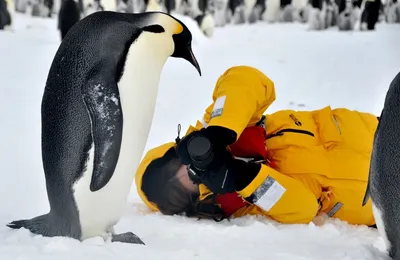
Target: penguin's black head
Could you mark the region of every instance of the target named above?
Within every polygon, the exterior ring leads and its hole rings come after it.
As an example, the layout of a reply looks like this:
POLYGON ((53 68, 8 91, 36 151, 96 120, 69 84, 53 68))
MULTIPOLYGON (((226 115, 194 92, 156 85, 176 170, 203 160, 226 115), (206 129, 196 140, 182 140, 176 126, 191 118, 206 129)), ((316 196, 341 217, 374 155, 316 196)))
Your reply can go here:
POLYGON ((157 24, 148 26, 145 30, 150 31, 161 33, 171 33, 174 46, 173 53, 169 56, 177 58, 182 58, 190 62, 197 70, 201 77, 201 70, 196 58, 192 50, 192 35, 190 31, 184 23, 172 16, 168 14, 161 12, 153 12, 152 15, 155 16, 152 20, 157 22, 155 23, 157 24))
POLYGON ((201 70, 196 58, 195 57, 192 48, 192 35, 189 29, 182 22, 178 21, 179 22, 180 22, 183 28, 182 32, 177 34, 173 34, 173 38, 175 46, 174 53, 170 56, 174 57, 186 59, 188 61, 197 69, 201 77, 201 70))

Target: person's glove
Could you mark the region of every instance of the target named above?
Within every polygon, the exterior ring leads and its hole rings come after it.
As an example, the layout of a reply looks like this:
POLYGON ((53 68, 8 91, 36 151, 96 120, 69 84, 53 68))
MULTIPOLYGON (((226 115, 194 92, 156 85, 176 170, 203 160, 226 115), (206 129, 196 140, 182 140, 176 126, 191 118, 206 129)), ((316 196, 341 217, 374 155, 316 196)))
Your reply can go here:
POLYGON ((198 131, 194 131, 185 137, 177 144, 176 149, 177 154, 180 159, 181 163, 188 166, 189 176, 193 183, 198 184, 203 183, 202 179, 204 174, 212 169, 216 170, 221 168, 222 165, 226 163, 229 158, 232 158, 232 155, 227 151, 226 146, 219 144, 212 144, 210 139, 207 135, 204 129, 198 131))
POLYGON ((234 134, 228 129, 220 127, 204 128, 198 131, 195 131, 186 136, 177 144, 176 151, 181 161, 184 165, 188 165, 188 171, 190 179, 196 184, 202 183, 210 189, 213 193, 222 194, 232 192, 236 190, 240 190, 247 186, 255 177, 260 169, 261 165, 253 163, 248 163, 244 161, 235 159, 227 149, 227 145, 235 138, 234 134))
POLYGON ((213 167, 205 171, 201 171, 197 169, 190 164, 188 168, 189 176, 192 179, 198 179, 202 183, 215 194, 222 194, 229 193, 242 190, 251 183, 251 182, 257 175, 261 168, 261 164, 254 163, 232 158, 225 158, 226 162, 222 163, 217 167, 213 167))

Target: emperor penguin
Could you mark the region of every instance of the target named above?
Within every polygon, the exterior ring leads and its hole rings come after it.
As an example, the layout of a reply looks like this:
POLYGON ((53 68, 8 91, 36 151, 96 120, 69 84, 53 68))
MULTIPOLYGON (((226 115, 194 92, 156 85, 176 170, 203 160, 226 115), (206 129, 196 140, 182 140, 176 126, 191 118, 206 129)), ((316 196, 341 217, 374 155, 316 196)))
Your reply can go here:
POLYGON ((94 13, 82 19, 71 28, 59 47, 50 68, 41 104, 42 136, 42 158, 50 209, 49 213, 30 219, 13 221, 6 226, 14 229, 25 228, 33 233, 49 237, 57 236, 70 237, 82 241, 91 237, 103 237, 105 241, 113 241, 142 244, 142 240, 131 232, 115 234, 113 227, 121 218, 136 170, 140 162, 148 137, 155 107, 160 77, 163 67, 169 57, 183 58, 191 63, 201 76, 201 70, 192 50, 192 35, 186 25, 172 16, 161 12, 134 13, 121 13, 108 11, 94 13))
POLYGON ((11 14, 9 10, 8 2, 5 0, 0 0, 0 30, 2 30, 9 27, 12 23, 12 19, 11 14))
POLYGON ((7 4, 7 10, 10 16, 10 21, 9 25, 5 27, 7 30, 14 31, 15 12, 15 4, 14 0, 5 0, 7 4))
POLYGON ((78 22, 81 18, 81 13, 80 11, 78 2, 75 0, 62 0, 61 6, 59 10, 58 19, 58 28, 60 31, 61 40, 63 39, 72 26, 78 22))
POLYGON ((360 24, 360 28, 362 31, 367 30, 375 30, 375 26, 378 21, 379 17, 379 13, 381 8, 382 2, 381 0, 365 0, 364 2, 364 6, 361 15, 360 24))
POLYGON ((378 125, 375 133, 371 158, 368 184, 365 196, 363 202, 363 207, 367 202, 370 196, 372 200, 372 208, 378 231, 384 240, 390 256, 395 260, 400 260, 400 189, 399 185, 400 181, 400 166, 399 162, 400 154, 400 139, 397 137, 400 130, 400 73, 398 73, 391 83, 385 98, 384 106, 380 116, 378 125))

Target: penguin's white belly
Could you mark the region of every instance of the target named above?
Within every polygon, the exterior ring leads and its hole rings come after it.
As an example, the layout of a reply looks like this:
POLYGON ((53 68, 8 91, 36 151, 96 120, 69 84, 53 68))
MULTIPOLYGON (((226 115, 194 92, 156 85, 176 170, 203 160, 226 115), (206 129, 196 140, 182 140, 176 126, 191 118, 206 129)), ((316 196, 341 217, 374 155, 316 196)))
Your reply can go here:
POLYGON ((386 232, 381 210, 373 203, 372 202, 372 207, 374 218, 376 222, 377 228, 380 235, 383 238, 386 248, 390 250, 391 244, 388 239, 386 232))
POLYGON ((173 51, 174 46, 167 44, 157 34, 144 32, 130 48, 126 59, 124 72, 118 85, 123 116, 123 133, 119 159, 114 173, 108 184, 97 192, 90 192, 90 185, 93 168, 93 149, 87 165, 87 170, 74 186, 74 195, 79 214, 82 231, 82 239, 94 236, 101 236, 114 225, 118 222, 126 205, 126 200, 132 184, 136 170, 141 160, 151 125, 155 108, 161 71, 168 57, 173 51))
POLYGON ((126 160, 126 156, 122 156, 125 154, 131 154, 124 140, 121 149, 121 156, 115 171, 109 183, 103 188, 95 192, 90 191, 90 184, 92 175, 93 167, 94 149, 91 149, 87 166, 87 171, 84 173, 82 178, 78 181, 74 187, 74 197, 77 204, 82 232, 82 239, 95 236, 102 236, 113 226, 118 222, 126 205, 126 198, 129 192, 134 175, 133 159, 130 161, 126 160))

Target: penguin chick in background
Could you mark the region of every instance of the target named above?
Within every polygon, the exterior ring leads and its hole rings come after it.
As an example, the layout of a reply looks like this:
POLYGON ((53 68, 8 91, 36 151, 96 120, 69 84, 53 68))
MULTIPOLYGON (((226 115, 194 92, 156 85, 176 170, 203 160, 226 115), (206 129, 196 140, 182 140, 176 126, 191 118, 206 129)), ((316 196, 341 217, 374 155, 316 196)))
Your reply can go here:
POLYGON ((10 222, 7 226, 14 229, 25 228, 34 233, 49 237, 62 236, 82 240, 92 237, 99 236, 112 241, 143 244, 140 238, 131 232, 116 234, 113 227, 120 219, 126 206, 127 198, 148 137, 155 107, 160 76, 163 66, 169 57, 183 58, 191 63, 201 75, 200 67, 192 51, 192 36, 185 24, 171 16, 160 12, 134 13, 122 13, 105 11, 94 13, 84 18, 72 27, 60 45, 50 68, 42 100, 42 158, 50 209, 49 213, 30 219, 10 222))

